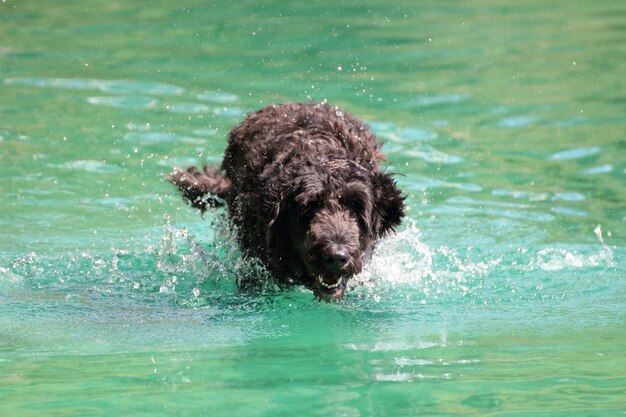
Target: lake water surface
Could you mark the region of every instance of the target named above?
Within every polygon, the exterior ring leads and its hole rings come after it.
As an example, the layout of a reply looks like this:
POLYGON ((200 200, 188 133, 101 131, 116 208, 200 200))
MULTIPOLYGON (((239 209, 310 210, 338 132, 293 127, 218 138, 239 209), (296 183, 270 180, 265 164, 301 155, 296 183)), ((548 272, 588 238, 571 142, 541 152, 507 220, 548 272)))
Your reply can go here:
POLYGON ((0 2, 0 416, 620 416, 626 409, 626 2, 549 1, 501 2, 390 1, 218 2, 196 0, 135 2, 8 0, 0 2), (407 196, 408 218, 398 233, 382 243, 373 260, 341 304, 318 303, 306 289, 243 294, 236 290, 236 278, 257 266, 241 258, 220 210, 201 216, 187 208, 164 176, 175 165, 220 163, 228 131, 249 112, 276 101, 323 101, 338 105, 364 119, 383 142, 390 166, 407 196))

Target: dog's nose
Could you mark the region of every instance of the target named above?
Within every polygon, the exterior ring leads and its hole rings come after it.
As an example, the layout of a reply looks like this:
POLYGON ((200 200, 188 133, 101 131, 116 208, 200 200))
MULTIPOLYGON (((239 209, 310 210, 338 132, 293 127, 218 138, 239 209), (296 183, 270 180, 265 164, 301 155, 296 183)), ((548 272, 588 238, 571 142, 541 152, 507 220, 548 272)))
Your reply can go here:
POLYGON ((338 272, 348 263, 350 259, 350 255, 347 250, 342 248, 343 249, 335 249, 327 253, 323 256, 323 260, 326 265, 328 269, 334 272, 338 272))

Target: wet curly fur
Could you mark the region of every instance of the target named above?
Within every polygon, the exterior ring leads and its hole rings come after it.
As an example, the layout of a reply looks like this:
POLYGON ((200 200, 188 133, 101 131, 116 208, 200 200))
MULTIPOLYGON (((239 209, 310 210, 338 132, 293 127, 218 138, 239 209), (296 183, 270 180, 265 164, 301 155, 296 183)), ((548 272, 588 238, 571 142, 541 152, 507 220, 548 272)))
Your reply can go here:
POLYGON ((230 132, 221 170, 190 167, 184 170, 176 168, 168 179, 178 187, 188 204, 202 211, 226 203, 231 221, 236 227, 239 244, 247 255, 259 258, 279 283, 288 285, 301 284, 311 289, 321 300, 341 299, 349 278, 362 270, 378 240, 396 229, 404 215, 404 199, 392 176, 379 167, 384 160, 378 140, 363 123, 344 110, 325 104, 291 104, 271 105, 251 114, 238 126, 230 132))

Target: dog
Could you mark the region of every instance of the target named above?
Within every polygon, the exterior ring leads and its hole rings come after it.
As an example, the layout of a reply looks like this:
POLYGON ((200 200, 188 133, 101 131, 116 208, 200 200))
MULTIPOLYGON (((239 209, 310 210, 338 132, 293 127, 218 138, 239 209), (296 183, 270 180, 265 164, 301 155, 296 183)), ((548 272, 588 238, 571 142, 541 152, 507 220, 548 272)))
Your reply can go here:
POLYGON ((392 175, 380 167, 385 160, 379 141, 364 123, 343 110, 325 103, 287 103, 268 106, 248 115, 228 136, 228 143, 220 169, 190 167, 185 169, 175 167, 168 180, 177 186, 188 204, 204 213, 209 208, 226 204, 230 220, 235 227, 237 240, 245 255, 258 258, 281 286, 303 285, 311 290, 318 299, 327 301, 340 300, 343 296, 349 279, 362 271, 364 264, 369 261, 377 241, 396 230, 405 214, 405 199, 392 175))

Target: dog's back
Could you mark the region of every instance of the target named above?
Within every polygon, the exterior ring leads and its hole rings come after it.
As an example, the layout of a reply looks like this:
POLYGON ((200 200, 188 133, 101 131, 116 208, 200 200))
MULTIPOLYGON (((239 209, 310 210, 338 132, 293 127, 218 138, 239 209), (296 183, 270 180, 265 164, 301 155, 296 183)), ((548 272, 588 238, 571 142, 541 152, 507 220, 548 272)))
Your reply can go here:
POLYGON ((222 167, 232 182, 235 189, 244 189, 249 186, 262 187, 256 180, 267 177, 275 168, 286 169, 289 165, 312 161, 322 162, 332 159, 340 159, 351 160, 370 170, 375 169, 384 158, 379 143, 367 126, 353 116, 338 108, 325 103, 311 104, 287 104, 271 105, 250 115, 229 134, 228 145, 222 167))

